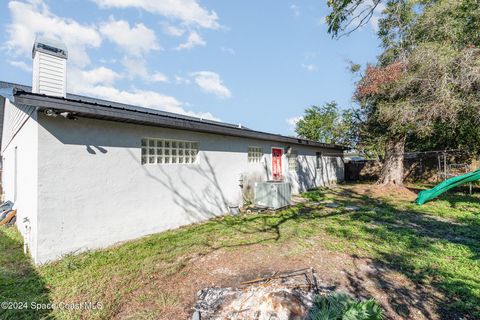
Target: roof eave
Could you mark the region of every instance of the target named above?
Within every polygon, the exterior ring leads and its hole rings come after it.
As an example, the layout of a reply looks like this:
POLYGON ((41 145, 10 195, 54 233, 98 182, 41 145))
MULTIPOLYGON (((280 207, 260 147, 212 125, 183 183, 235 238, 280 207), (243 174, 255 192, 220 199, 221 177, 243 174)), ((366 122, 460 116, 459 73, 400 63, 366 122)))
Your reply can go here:
POLYGON ((283 136, 249 129, 229 127, 210 123, 203 122, 199 119, 198 121, 165 116, 161 116, 112 106, 73 100, 59 97, 54 97, 26 92, 22 90, 15 90, 14 95, 15 99, 15 103, 29 105, 36 107, 40 111, 50 109, 62 112, 69 112, 76 116, 106 120, 157 126, 169 128, 218 134, 279 142, 290 144, 301 145, 313 147, 343 150, 349 149, 348 147, 333 144, 321 143, 303 139, 283 136))

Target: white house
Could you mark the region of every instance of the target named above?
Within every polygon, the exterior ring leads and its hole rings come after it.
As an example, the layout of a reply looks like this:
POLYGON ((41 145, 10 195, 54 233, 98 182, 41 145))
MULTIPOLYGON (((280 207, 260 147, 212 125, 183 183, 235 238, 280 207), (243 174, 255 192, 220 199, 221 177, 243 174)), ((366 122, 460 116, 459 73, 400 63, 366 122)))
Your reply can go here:
POLYGON ((3 116, 3 128, 1 146, 3 165, 2 183, 5 200, 13 201, 17 210, 17 223, 35 263, 45 263, 68 253, 104 247, 116 243, 211 218, 228 212, 229 207, 242 205, 243 197, 240 185, 259 180, 280 179, 290 182, 294 193, 343 179, 343 147, 257 131, 239 126, 65 93, 67 49, 61 44, 39 38, 33 47, 33 87, 29 87, 0 81, 0 92, 3 116))

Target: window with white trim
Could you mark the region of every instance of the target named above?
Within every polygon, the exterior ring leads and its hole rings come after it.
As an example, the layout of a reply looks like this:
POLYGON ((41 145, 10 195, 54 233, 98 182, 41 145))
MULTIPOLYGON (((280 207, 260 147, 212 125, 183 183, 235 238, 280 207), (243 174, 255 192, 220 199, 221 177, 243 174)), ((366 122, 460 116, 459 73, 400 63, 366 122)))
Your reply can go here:
POLYGON ((288 156, 288 167, 290 172, 296 172, 298 167, 298 156, 296 152, 291 152, 288 156))
POLYGON ((196 162, 198 151, 198 143, 192 141, 172 140, 153 138, 142 138, 141 143, 141 156, 142 164, 192 164, 196 162))
POLYGON ((249 146, 248 149, 248 162, 255 163, 256 163, 260 162, 263 156, 263 151, 261 147, 251 146, 249 146))

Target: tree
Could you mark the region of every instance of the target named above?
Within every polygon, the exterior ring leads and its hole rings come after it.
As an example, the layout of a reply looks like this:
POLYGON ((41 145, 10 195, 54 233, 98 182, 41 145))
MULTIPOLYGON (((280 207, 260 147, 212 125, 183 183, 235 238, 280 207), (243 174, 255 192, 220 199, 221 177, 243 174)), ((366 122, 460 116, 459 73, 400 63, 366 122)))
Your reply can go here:
MULTIPOLYGON (((465 114, 476 115, 477 120, 480 109, 480 53, 478 47, 479 43, 480 5, 476 0, 422 1, 388 0, 380 24, 379 36, 385 49, 376 65, 368 66, 365 73, 357 86, 355 97, 360 104, 363 121, 360 130, 363 141, 382 141, 385 146, 385 160, 379 182, 383 184, 403 184, 403 156, 406 142, 412 138, 423 139, 430 136, 441 127, 460 128, 465 114)), ((347 21, 348 11, 342 10, 339 15, 346 14, 342 21, 347 21)), ((348 0, 339 2, 348 3, 358 3, 363 1, 348 0)), ((332 25, 334 31, 342 29, 341 25, 332 25)))
POLYGON ((349 34, 361 27, 369 22, 370 18, 374 15, 375 11, 382 1, 380 0, 328 0, 327 3, 331 9, 331 13, 326 18, 328 26, 328 32, 334 37, 338 37, 349 34))
POLYGON ((390 92, 407 71, 407 57, 410 48, 407 33, 415 15, 412 4, 408 1, 392 0, 387 2, 383 17, 380 22, 378 35, 382 41, 384 51, 380 57, 377 65, 367 67, 365 74, 359 82, 354 96, 361 106, 364 122, 359 125, 361 139, 378 146, 384 146, 384 161, 378 183, 383 184, 389 184, 402 185, 404 172, 403 157, 408 129, 399 122, 393 121, 388 116, 390 110, 394 115, 401 115, 403 110, 394 106, 396 100, 390 92))
POLYGON ((347 110, 342 112, 340 111, 336 102, 332 101, 321 106, 313 106, 305 110, 305 115, 296 123, 296 133, 301 137, 308 139, 327 143, 344 144, 350 144, 354 141, 351 135, 351 121, 352 116, 351 112, 347 110))

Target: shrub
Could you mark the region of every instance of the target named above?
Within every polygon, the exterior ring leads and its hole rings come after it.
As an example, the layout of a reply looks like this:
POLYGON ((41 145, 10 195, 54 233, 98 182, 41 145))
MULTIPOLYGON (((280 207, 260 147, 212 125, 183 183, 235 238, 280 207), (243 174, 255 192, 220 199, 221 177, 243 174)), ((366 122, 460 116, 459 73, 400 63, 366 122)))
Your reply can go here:
POLYGON ((313 307, 310 311, 307 319, 312 320, 381 320, 383 317, 383 311, 379 304, 373 299, 362 301, 352 298, 350 295, 342 293, 336 293, 325 296, 316 296, 313 307))

